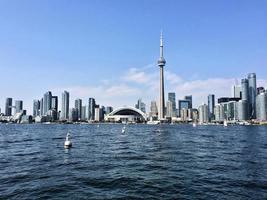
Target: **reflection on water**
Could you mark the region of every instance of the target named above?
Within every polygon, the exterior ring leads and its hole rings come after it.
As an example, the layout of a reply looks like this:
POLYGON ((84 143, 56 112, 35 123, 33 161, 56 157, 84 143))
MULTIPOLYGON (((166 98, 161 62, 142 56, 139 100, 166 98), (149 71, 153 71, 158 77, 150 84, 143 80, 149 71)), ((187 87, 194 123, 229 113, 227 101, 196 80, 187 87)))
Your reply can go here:
POLYGON ((123 125, 118 124, 114 125, 103 124, 99 125, 19 125, 11 124, 7 126, 3 124, 0 128, 0 199, 64 199, 110 199, 114 198, 129 199, 200 199, 267 199, 267 127, 249 126, 198 126, 194 128, 190 125, 127 125, 124 133, 122 133, 123 125), (70 130, 72 137, 73 147, 69 149, 64 148, 65 135, 70 130))

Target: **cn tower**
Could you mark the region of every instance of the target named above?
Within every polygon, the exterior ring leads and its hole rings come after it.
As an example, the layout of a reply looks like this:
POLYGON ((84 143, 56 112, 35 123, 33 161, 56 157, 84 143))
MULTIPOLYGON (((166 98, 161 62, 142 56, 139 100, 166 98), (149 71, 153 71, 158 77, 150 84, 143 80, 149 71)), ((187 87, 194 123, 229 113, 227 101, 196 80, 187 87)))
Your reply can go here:
POLYGON ((158 65, 160 68, 160 91, 159 108, 159 120, 161 120, 165 118, 165 112, 164 114, 165 106, 164 89, 164 67, 166 63, 166 62, 163 56, 163 35, 161 31, 160 42, 160 57, 158 61, 158 65))

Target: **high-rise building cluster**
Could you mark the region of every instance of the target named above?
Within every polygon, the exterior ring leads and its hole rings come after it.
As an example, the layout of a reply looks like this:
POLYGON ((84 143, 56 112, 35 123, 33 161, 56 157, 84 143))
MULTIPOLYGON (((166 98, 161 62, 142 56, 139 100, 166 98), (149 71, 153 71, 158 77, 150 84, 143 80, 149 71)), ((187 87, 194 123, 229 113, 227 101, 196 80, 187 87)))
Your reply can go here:
POLYGON ((94 98, 88 98, 88 105, 82 105, 82 99, 75 99, 74 104, 74 108, 70 108, 70 93, 66 91, 63 92, 61 98, 61 109, 59 109, 59 103, 58 96, 53 96, 51 91, 47 91, 40 100, 33 100, 33 107, 32 116, 26 114, 26 110, 23 110, 23 100, 16 100, 14 106, 12 103, 12 98, 7 98, 5 106, 5 112, 2 116, 5 120, 17 122, 22 122, 23 119, 29 122, 35 121, 36 122, 67 122, 90 121, 95 121, 99 122, 104 120, 104 115, 112 112, 113 108, 110 106, 106 107, 97 105, 94 98))
MULTIPOLYGON (((130 120, 145 121, 149 118, 150 121, 168 122, 174 121, 183 122, 199 122, 200 124, 211 123, 221 123, 225 121, 239 122, 256 121, 260 122, 267 121, 267 90, 263 87, 257 87, 256 73, 249 73, 246 77, 242 79, 240 84, 236 83, 232 88, 230 97, 219 97, 215 104, 215 95, 210 93, 207 97, 207 103, 202 104, 197 108, 193 108, 193 99, 192 95, 188 95, 183 98, 176 101, 176 96, 175 92, 169 92, 167 100, 165 103, 164 74, 164 69, 166 62, 163 53, 163 35, 161 32, 160 39, 160 55, 157 62, 159 69, 159 101, 152 100, 150 106, 150 111, 146 115, 146 104, 139 97, 134 109, 127 107, 123 109, 115 110, 113 113, 113 108, 109 106, 106 108, 97 104, 94 98, 88 98, 87 105, 83 103, 82 99, 77 98, 74 103, 74 107, 70 109, 70 93, 66 91, 63 92, 61 98, 61 110, 58 105, 59 101, 58 96, 53 96, 51 91, 46 92, 41 99, 33 100, 33 118, 37 122, 60 121, 64 122, 93 121, 99 122, 105 120, 105 114, 109 114, 106 121, 125 121, 130 120)), ((31 120, 31 116, 26 116, 26 110, 23 110, 23 100, 16 100, 14 106, 11 98, 6 98, 5 113, 1 115, 6 117, 7 120, 13 119, 15 121, 31 120)))

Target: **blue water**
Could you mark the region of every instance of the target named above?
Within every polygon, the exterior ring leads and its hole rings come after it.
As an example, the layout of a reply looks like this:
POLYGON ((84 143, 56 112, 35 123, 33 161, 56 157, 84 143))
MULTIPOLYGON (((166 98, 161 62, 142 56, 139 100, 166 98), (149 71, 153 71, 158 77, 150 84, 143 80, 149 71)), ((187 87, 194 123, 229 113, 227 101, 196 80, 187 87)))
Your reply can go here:
POLYGON ((128 125, 124 134, 120 133, 123 125, 114 125, 102 124, 98 127, 94 125, 30 125, 0 124, 0 199, 267 199, 267 127, 261 126, 230 126, 226 128, 221 126, 199 126, 195 128, 189 125, 128 125), (63 146, 67 131, 71 132, 72 136, 73 148, 66 150, 63 146))

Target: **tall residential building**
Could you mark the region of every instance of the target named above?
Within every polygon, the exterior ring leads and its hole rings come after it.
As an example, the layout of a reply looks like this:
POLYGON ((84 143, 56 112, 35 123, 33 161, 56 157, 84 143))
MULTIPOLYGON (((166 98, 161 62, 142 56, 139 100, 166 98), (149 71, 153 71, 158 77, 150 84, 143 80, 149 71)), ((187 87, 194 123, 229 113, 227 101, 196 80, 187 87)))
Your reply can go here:
POLYGON ((38 100, 34 100, 33 103, 33 117, 36 117, 40 115, 40 101, 38 100))
POLYGON ((51 105, 51 109, 57 112, 58 112, 58 97, 56 96, 52 96, 52 98, 51 102, 52 100, 51 105))
POLYGON ((47 115, 50 113, 47 111, 51 110, 52 104, 52 93, 49 91, 45 93, 43 99, 43 115, 47 115))
POLYGON ((88 103, 88 120, 95 120, 95 109, 96 103, 94 98, 89 98, 88 103))
POLYGON ((23 101, 21 100, 16 100, 15 103, 15 113, 19 113, 23 111, 23 101))
POLYGON ((136 103, 135 108, 139 109, 140 110, 145 113, 146 113, 146 106, 144 102, 143 104, 141 97, 139 100, 138 98, 137 105, 136 103))
POLYGON ((156 101, 151 101, 150 112, 150 116, 153 117, 157 117, 158 116, 158 112, 157 105, 156 101))
POLYGON ((44 115, 43 104, 43 97, 40 101, 40 115, 43 116, 44 115))
POLYGON ((246 112, 243 113, 247 115, 246 117, 245 115, 245 119, 248 119, 249 117, 249 86, 248 79, 242 79, 241 82, 242 99, 242 100, 247 102, 245 103, 244 102, 241 104, 246 104, 247 105, 246 112))
POLYGON ((12 114, 12 98, 6 98, 5 109, 5 115, 7 116, 11 116, 12 114))
POLYGON ((250 101, 249 100, 249 90, 248 79, 242 79, 241 82, 241 86, 242 96, 242 100, 250 101))
POLYGON ((256 74, 254 73, 249 73, 248 76, 248 85, 249 93, 248 91, 249 101, 249 116, 251 119, 255 119, 256 117, 256 97, 257 93, 256 78, 256 74))
POLYGON ((198 113, 199 111, 199 122, 200 124, 207 123, 208 123, 208 107, 205 103, 204 105, 199 106, 198 113))
POLYGON ((81 116, 81 120, 84 121, 86 120, 86 106, 82 106, 81 116))
POLYGON ((61 118, 62 120, 66 120, 69 119, 69 99, 70 97, 69 92, 65 91, 62 94, 62 105, 61 114, 61 118))
POLYGON ((109 106, 107 106, 106 109, 106 114, 108 114, 112 112, 113 111, 113 107, 109 106))
POLYGON ((72 108, 70 111, 70 120, 73 122, 77 122, 78 120, 78 109, 76 108, 72 108))
POLYGON ((241 100, 237 102, 237 120, 242 121, 244 121, 248 119, 248 101, 246 100, 241 100))
POLYGON ((173 106, 172 101, 167 101, 166 106, 167 107, 166 112, 166 117, 170 118, 173 117, 173 106))
POLYGON ((78 119, 81 119, 82 109, 82 99, 76 99, 75 102, 75 108, 77 109, 78 113, 78 119))
POLYGON ((215 117, 214 116, 215 99, 215 95, 213 94, 209 94, 208 97, 208 109, 209 117, 209 121, 214 120, 215 117))
POLYGON ((262 121, 266 121, 267 119, 267 91, 266 91, 264 92, 263 92, 258 95, 257 94, 256 101, 256 110, 257 120, 262 121))
POLYGON ((99 105, 95 105, 95 110, 94 115, 95 113, 94 120, 97 122, 101 121, 101 107, 100 109, 99 105))
POLYGON ((174 92, 170 92, 169 94, 168 92, 168 101, 172 102, 172 117, 176 117, 176 112, 177 114, 176 107, 176 100, 175 93, 174 92))
POLYGON ((192 109, 190 107, 191 103, 190 100, 178 100, 178 117, 180 117, 182 109, 192 109))
POLYGON ((160 44, 160 57, 158 61, 158 65, 160 68, 160 90, 159 107, 159 119, 164 119, 165 117, 165 112, 164 114, 165 107, 164 88, 164 67, 166 63, 166 62, 163 56, 163 35, 161 31, 160 44))
POLYGON ((234 85, 233 87, 232 85, 232 89, 231 94, 232 92, 231 96, 235 98, 241 98, 241 92, 242 94, 241 85, 234 85))
POLYGON ((184 97, 184 101, 185 100, 189 101, 189 109, 192 109, 192 104, 193 106, 192 102, 193 104, 192 99, 192 95, 188 95, 184 97))

